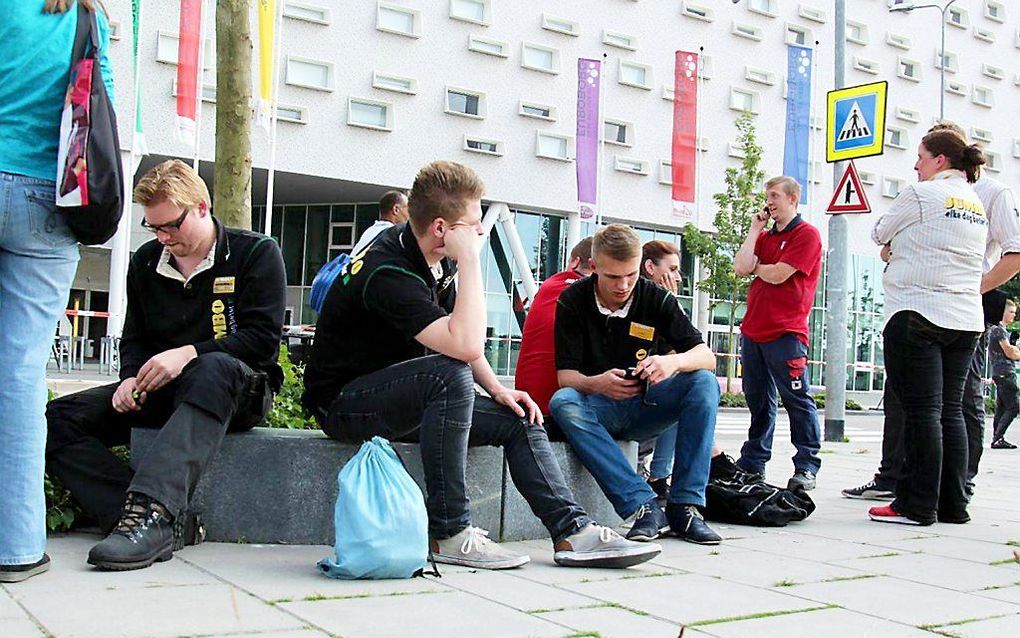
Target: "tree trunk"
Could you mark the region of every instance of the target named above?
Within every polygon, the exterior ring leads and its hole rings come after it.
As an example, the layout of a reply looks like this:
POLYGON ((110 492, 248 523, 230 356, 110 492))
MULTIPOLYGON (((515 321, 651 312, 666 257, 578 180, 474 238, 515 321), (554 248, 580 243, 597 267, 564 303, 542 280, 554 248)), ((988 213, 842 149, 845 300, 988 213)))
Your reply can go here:
POLYGON ((250 13, 250 0, 216 0, 216 42, 217 64, 216 138, 213 207, 215 214, 226 226, 251 229, 251 185, 252 163, 251 151, 252 89, 252 46, 249 17, 250 13))

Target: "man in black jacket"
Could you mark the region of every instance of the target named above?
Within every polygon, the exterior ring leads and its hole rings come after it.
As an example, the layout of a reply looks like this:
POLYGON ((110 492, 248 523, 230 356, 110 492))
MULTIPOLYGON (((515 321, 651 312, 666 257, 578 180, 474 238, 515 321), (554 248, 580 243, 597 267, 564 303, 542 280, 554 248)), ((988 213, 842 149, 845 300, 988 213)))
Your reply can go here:
POLYGON ((140 569, 171 558, 183 527, 184 513, 200 477, 227 432, 251 429, 264 417, 283 378, 276 361, 282 329, 285 286, 284 266, 279 248, 271 239, 253 232, 226 228, 211 215, 208 189, 194 170, 179 160, 170 160, 151 169, 135 187, 135 198, 145 209, 142 225, 157 237, 139 248, 131 260, 127 280, 128 308, 120 346, 120 381, 53 400, 48 405, 47 473, 60 479, 88 515, 110 534, 89 552, 88 562, 101 568, 116 570, 140 569), (107 448, 129 443, 131 427, 160 427, 151 449, 138 461, 134 472, 107 448))

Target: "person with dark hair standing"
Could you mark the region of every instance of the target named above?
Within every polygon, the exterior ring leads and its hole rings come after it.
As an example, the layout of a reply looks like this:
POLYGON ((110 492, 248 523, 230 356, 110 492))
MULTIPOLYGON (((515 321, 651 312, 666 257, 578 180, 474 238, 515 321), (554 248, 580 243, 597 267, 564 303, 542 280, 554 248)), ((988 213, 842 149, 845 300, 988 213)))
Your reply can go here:
MULTIPOLYGON (((49 569, 49 557, 44 553, 46 538, 44 483, 46 364, 56 324, 67 301, 79 258, 78 245, 61 212, 55 210, 57 161, 62 108, 68 88, 72 49, 78 22, 78 4, 71 0, 21 0, 5 3, 0 29, 0 214, 4 219, 0 235, 0 476, 0 582, 19 582, 49 569)), ((113 74, 107 55, 110 25, 104 10, 97 11, 99 45, 98 58, 107 94, 113 99, 113 74)), ((101 9, 94 0, 78 0, 89 11, 101 9)))
POLYGON ((370 245, 380 233, 397 224, 402 224, 408 220, 408 198, 403 192, 392 190, 385 193, 379 201, 379 218, 372 226, 365 230, 351 250, 350 254, 352 257, 357 255, 370 245))
POLYGON ((1007 299, 1001 321, 990 327, 987 333, 989 359, 991 363, 993 379, 996 387, 996 407, 993 422, 993 435, 991 449, 1016 449, 1017 446, 1005 440, 1005 434, 1012 422, 1020 413, 1020 404, 1014 363, 1020 359, 1020 348, 1010 343, 1007 327, 1016 318, 1017 310, 1016 302, 1007 299))
POLYGON ((468 446, 503 446, 512 480, 552 536, 555 562, 560 565, 623 568, 649 560, 662 551, 625 540, 610 528, 597 525, 574 499, 551 450, 540 409, 526 392, 506 388, 498 380, 484 354, 486 315, 479 254, 482 244, 482 181, 470 167, 447 161, 435 161, 418 172, 409 197, 409 221, 385 231, 365 254, 356 254, 346 274, 329 289, 319 317, 302 400, 327 435, 346 443, 360 443, 374 437, 420 443, 425 480, 431 551, 436 562, 486 569, 508 569, 525 565, 531 557, 508 550, 488 538, 488 532, 472 525, 465 475, 468 446), (475 382, 489 394, 485 397, 476 395, 475 382))
POLYGON ((871 235, 889 261, 883 277, 886 321, 883 332, 887 380, 903 408, 904 464, 892 504, 870 508, 869 517, 875 521, 927 526, 935 522, 962 523, 969 521, 966 490, 968 449, 962 402, 967 371, 984 326, 980 292, 983 260, 988 224, 983 205, 971 185, 977 180, 979 168, 985 161, 980 149, 952 131, 940 130, 927 134, 920 144, 915 168, 920 182, 901 191, 890 210, 878 220, 871 235))

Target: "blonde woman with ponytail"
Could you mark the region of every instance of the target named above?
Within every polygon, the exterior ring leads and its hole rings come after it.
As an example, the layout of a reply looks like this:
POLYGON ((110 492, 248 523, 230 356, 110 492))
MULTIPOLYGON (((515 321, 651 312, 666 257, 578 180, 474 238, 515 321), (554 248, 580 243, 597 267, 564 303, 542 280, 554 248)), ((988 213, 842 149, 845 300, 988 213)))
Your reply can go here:
MULTIPOLYGON (((77 244, 55 204, 55 183, 60 119, 69 78, 72 49, 79 17, 76 0, 19 0, 4 3, 5 14, 0 24, 0 244, 0 583, 18 582, 47 570, 45 504, 43 485, 46 439, 45 405, 46 401, 45 370, 57 322, 66 304, 79 257, 77 244)), ((97 0, 78 0, 87 9, 98 12, 101 72, 109 95, 113 96, 112 72, 106 53, 110 29, 105 11, 97 0)), ((52 446, 68 442, 51 441, 52 446)))

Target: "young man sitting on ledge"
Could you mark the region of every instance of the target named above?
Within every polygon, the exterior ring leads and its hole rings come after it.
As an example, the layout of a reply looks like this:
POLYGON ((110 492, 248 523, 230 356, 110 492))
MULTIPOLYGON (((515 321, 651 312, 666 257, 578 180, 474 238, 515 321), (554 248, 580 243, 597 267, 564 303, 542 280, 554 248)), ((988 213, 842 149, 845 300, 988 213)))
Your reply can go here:
POLYGON ((84 510, 109 536, 90 550, 87 562, 101 568, 115 570, 139 569, 170 558, 181 543, 186 509, 200 477, 228 431, 248 430, 262 420, 282 382, 282 372, 276 362, 282 330, 285 288, 284 266, 280 250, 272 240, 254 232, 227 228, 211 215, 208 189, 195 171, 180 160, 169 160, 151 169, 137 184, 133 196, 144 208, 143 226, 156 235, 133 255, 127 275, 127 312, 120 348, 120 382, 57 398, 48 404, 47 472, 61 481, 84 510), (128 444, 132 427, 161 428, 150 449, 137 463, 134 473, 108 447, 128 444))
POLYGON ((703 520, 698 508, 704 507, 720 388, 714 373, 716 359, 671 293, 640 275, 642 248, 638 234, 628 226, 614 223, 597 231, 592 242, 593 275, 570 286, 559 298, 556 314, 556 364, 560 388, 550 402, 551 414, 576 453, 622 518, 637 517, 626 537, 641 541, 653 540, 667 528, 687 542, 717 545, 721 539, 703 520), (677 425, 672 480, 664 513, 654 491, 629 463, 614 439, 645 441, 677 425))
POLYGON ((649 560, 662 550, 627 541, 608 528, 595 524, 575 501, 552 454, 538 405, 525 393, 501 386, 483 353, 487 320, 479 256, 482 243, 481 210, 482 182, 469 167, 439 160, 424 167, 417 175, 409 197, 410 222, 385 230, 364 254, 355 256, 347 271, 341 273, 326 296, 305 378, 304 405, 315 415, 326 435, 346 443, 360 443, 374 436, 420 443, 426 486, 431 550, 437 562, 487 569, 514 568, 529 562, 529 556, 512 553, 487 538, 485 531, 472 526, 464 479, 468 446, 503 445, 513 481, 552 536, 557 564, 572 566, 625 567, 649 560), (475 395, 475 381, 488 392, 491 398, 475 395))

